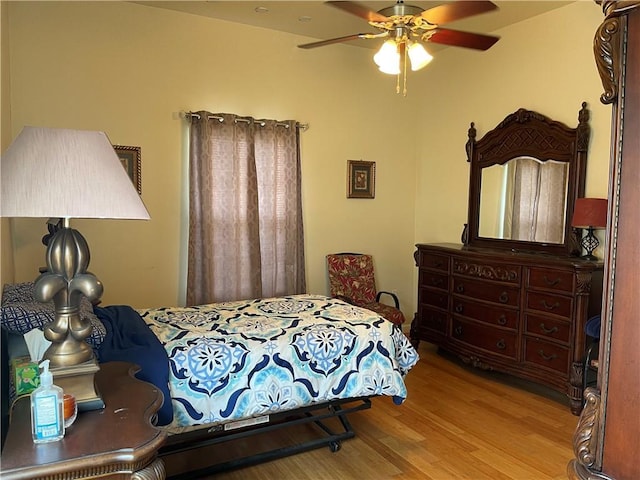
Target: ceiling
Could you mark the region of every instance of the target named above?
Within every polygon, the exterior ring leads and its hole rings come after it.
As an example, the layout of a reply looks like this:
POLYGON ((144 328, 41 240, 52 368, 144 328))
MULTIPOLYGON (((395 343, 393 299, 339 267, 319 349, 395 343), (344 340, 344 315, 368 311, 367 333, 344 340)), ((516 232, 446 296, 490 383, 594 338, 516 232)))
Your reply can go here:
MULTIPOLYGON (((313 40, 322 40, 360 33, 377 33, 376 29, 369 26, 365 20, 319 1, 280 1, 258 0, 220 1, 188 1, 138 1, 134 3, 219 19, 309 37, 313 40)), ((450 28, 478 33, 490 33, 507 26, 564 6, 574 1, 539 0, 535 1, 493 0, 499 9, 495 11, 479 15, 447 24, 450 28)), ((394 4, 394 0, 357 2, 376 11, 394 4)), ((437 1, 417 1, 407 0, 406 3, 427 9, 449 2, 437 1)), ((346 44, 368 48, 379 48, 380 41, 355 40, 346 44)), ((445 47, 432 44, 429 50, 436 50, 445 47)), ((321 48, 340 48, 333 45, 321 48)))

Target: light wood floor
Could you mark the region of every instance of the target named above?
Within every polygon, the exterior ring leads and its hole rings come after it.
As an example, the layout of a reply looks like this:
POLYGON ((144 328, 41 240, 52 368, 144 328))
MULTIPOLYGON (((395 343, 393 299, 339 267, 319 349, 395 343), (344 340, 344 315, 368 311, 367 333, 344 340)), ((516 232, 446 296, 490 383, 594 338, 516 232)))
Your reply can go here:
MULTIPOLYGON (((432 345, 422 342, 419 349, 421 361, 406 377, 408 397, 401 406, 394 405, 390 398, 374 398, 372 408, 352 415, 350 419, 357 436, 342 443, 342 448, 334 454, 327 447, 259 465, 207 477, 222 480, 294 479, 298 480, 351 479, 489 480, 566 480, 566 465, 572 457, 572 437, 578 418, 572 415, 562 395, 499 374, 480 372, 438 354, 432 345)), ((165 460, 170 474, 182 462, 189 466, 194 459, 183 458, 179 461, 165 460)), ((216 458, 223 445, 197 455, 199 460, 216 458)))

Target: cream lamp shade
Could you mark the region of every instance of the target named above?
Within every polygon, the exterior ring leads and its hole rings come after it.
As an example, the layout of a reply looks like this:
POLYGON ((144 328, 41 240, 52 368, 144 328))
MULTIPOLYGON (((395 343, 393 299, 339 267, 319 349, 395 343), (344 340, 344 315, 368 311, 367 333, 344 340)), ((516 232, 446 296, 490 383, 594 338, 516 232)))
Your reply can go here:
POLYGON ((0 170, 0 216, 8 217, 150 219, 149 214, 120 161, 107 136, 104 132, 26 126, 1 157, 0 170))

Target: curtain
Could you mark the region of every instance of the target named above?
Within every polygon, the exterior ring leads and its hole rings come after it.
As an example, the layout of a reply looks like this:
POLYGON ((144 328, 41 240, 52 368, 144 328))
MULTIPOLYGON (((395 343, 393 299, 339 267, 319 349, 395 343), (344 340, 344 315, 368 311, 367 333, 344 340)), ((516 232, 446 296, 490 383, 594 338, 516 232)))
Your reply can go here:
POLYGON ((513 199, 507 202, 504 230, 511 233, 510 239, 548 243, 561 243, 564 239, 564 222, 557 222, 557 218, 565 218, 565 210, 567 190, 567 164, 550 160, 544 162, 528 157, 521 157, 516 159, 509 164, 506 197, 513 199))
POLYGON ((218 114, 202 111, 191 115, 189 154, 189 228, 187 293, 186 300, 188 305, 305 293, 305 282, 299 131, 296 121, 257 120, 230 114, 218 114))

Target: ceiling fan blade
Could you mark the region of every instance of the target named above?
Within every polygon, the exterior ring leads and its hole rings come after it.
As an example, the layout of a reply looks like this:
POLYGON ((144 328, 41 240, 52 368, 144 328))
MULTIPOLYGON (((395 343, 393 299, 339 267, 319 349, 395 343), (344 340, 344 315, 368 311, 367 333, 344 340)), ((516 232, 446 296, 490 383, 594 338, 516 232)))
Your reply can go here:
POLYGON ((367 21, 384 22, 388 20, 388 18, 358 3, 350 1, 327 1, 326 3, 332 6, 340 9, 364 19, 367 21))
POLYGON ((497 42, 501 37, 486 35, 448 29, 442 28, 437 28, 433 34, 428 39, 428 41, 435 43, 481 50, 487 50, 497 42))
POLYGON ((422 12, 421 16, 431 24, 436 25, 441 25, 471 16, 492 11, 499 7, 490 1, 482 0, 461 0, 455 2, 438 6, 422 12))
POLYGON ((325 40, 304 44, 298 46, 298 48, 308 49, 338 43, 359 39, 367 38, 370 34, 360 33, 362 34, 356 34, 325 40))

